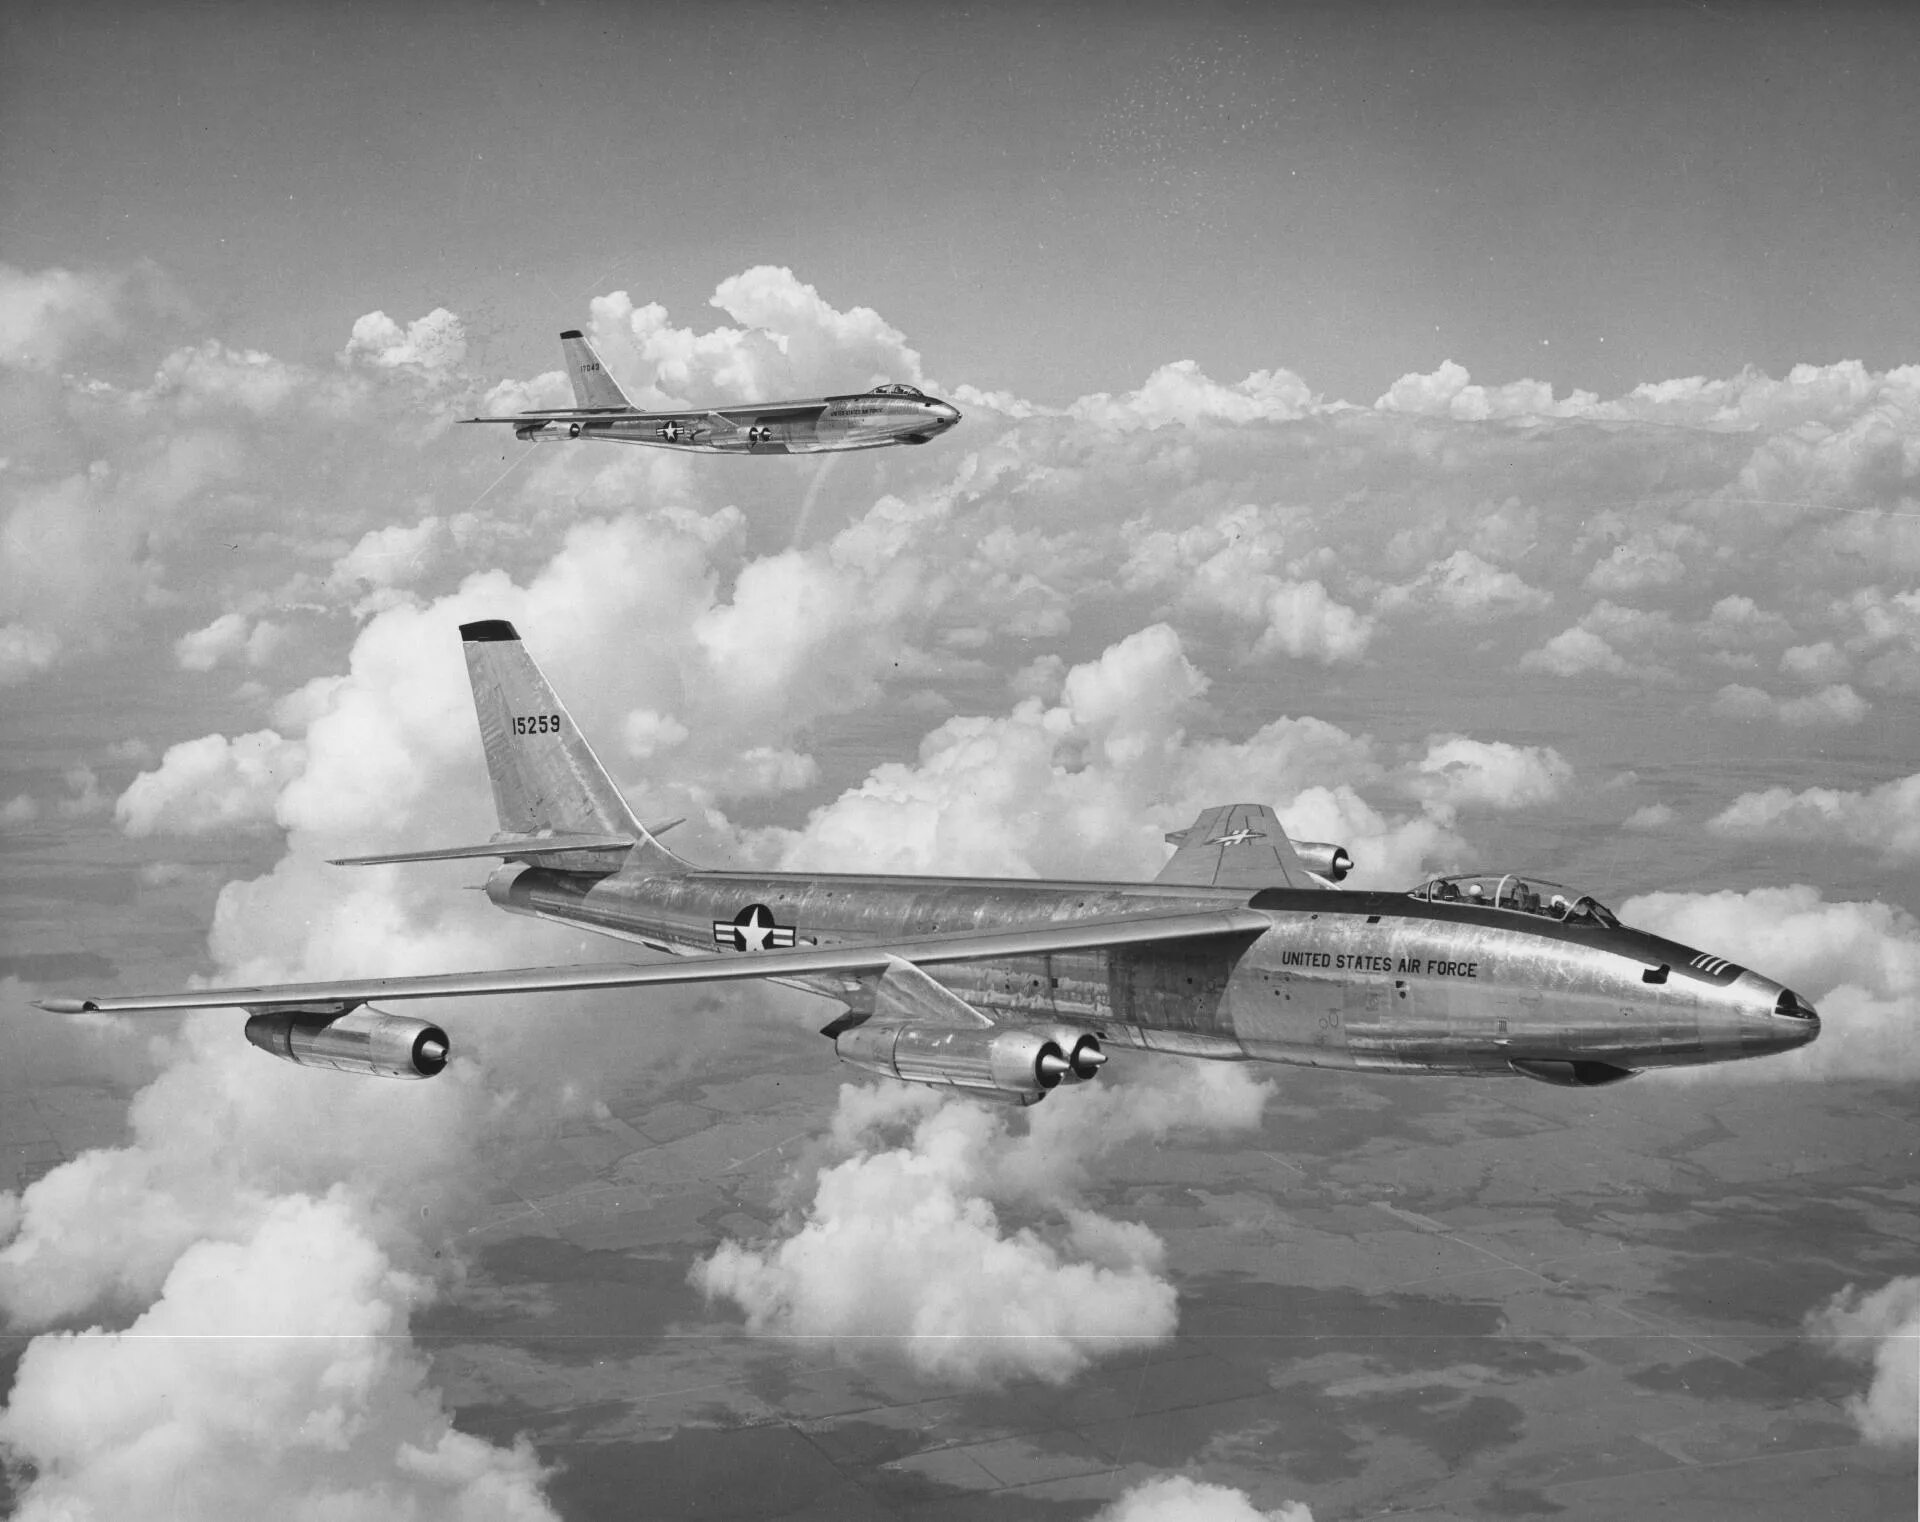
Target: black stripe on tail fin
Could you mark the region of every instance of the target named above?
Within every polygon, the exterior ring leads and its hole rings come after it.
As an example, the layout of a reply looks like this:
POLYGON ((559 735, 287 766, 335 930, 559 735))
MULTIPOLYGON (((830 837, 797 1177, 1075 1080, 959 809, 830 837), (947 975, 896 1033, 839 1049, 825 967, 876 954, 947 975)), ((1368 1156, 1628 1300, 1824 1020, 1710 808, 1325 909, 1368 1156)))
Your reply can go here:
POLYGON ((606 369, 590 341, 578 330, 569 330, 561 334, 562 349, 576 399, 576 408, 584 410, 632 410, 631 403, 606 369))

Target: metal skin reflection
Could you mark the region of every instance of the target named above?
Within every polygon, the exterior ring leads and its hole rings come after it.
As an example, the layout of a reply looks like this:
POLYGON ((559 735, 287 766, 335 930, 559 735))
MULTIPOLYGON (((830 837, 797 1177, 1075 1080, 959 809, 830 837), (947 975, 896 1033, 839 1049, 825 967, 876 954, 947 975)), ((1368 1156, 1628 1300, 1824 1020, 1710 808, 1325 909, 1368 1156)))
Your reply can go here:
POLYGON ((214 1006, 248 1010, 250 1039, 285 1060, 388 1076, 425 1078, 445 1066, 450 1047, 441 1027, 372 1009, 370 1002, 767 978, 826 997, 841 1007, 822 1032, 852 1066, 1026 1104, 1098 1073, 1109 1047, 1384 1073, 1522 1076, 1575 1088, 1605 1085, 1646 1069, 1710 1064, 1788 1051, 1818 1037, 1817 1012, 1783 986, 1729 961, 1622 924, 1597 901, 1519 876, 1438 879, 1408 893, 1339 889, 1352 860, 1335 844, 1291 841, 1266 805, 1218 805, 1167 839, 1177 848, 1153 883, 703 870, 675 855, 633 813, 508 623, 486 619, 461 629, 501 831, 483 844, 346 859, 342 864, 502 858, 485 886, 492 904, 670 954, 663 960, 43 1001, 49 1010, 125 1012, 214 1006))
POLYGON ((464 423, 508 425, 522 442, 600 441, 705 453, 765 455, 809 454, 927 443, 960 422, 961 414, 950 404, 905 383, 883 383, 867 391, 816 398, 658 411, 636 409, 607 371, 589 341, 576 329, 560 335, 577 402, 574 408, 462 419, 464 423))

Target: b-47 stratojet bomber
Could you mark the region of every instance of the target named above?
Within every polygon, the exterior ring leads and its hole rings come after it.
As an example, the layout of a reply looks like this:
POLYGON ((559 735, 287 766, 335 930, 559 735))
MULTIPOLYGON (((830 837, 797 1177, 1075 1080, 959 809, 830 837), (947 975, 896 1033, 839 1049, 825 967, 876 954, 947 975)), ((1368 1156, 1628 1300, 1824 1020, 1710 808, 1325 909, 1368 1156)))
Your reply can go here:
POLYGON ((1704 1064, 1785 1051, 1816 1039, 1818 1014, 1791 990, 1727 960, 1624 925, 1594 898, 1519 874, 1438 877, 1408 892, 1340 890, 1352 861, 1334 844, 1290 841, 1271 809, 1250 803, 1213 807, 1173 836, 1173 855, 1152 883, 706 870, 681 859, 636 817, 507 622, 487 619, 460 629, 501 830, 487 843, 346 860, 340 865, 499 857, 485 892, 502 909, 593 930, 666 956, 655 960, 42 1001, 55 1012, 244 1008, 248 1040, 290 1062, 393 1077, 426 1078, 445 1068, 452 1043, 441 1026, 373 1003, 766 978, 834 1000, 842 1009, 822 1030, 848 1064, 884 1075, 1027 1104, 1099 1073, 1109 1047, 1385 1073, 1522 1076, 1567 1087, 1607 1085, 1643 1069, 1704 1064))
POLYGON ((868 392, 789 401, 728 405, 705 409, 651 412, 635 409, 580 330, 562 332, 561 341, 577 404, 576 408, 464 419, 466 423, 511 425, 519 439, 530 442, 591 440, 727 454, 802 454, 925 443, 957 424, 961 415, 956 408, 905 383, 883 383, 868 392))

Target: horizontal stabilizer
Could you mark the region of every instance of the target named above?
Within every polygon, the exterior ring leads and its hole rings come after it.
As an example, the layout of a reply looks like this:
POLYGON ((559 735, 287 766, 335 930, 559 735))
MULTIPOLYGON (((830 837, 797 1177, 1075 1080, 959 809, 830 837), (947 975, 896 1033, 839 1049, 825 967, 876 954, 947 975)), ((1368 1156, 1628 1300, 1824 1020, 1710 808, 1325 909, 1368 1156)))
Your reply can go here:
POLYGON ((494 858, 518 860, 586 852, 626 851, 639 842, 635 837, 615 834, 567 834, 509 837, 485 843, 415 851, 331 859, 332 865, 351 866, 494 858))

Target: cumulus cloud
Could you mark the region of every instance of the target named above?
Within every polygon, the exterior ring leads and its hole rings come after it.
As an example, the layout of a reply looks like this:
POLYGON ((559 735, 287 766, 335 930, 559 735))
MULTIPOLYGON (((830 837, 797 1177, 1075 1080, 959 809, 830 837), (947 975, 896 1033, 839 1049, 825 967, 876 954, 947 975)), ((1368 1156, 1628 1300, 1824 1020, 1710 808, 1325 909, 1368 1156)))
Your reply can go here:
POLYGON ((51 267, 34 273, 0 262, 0 365, 43 370, 60 364, 74 344, 90 334, 113 331, 120 323, 119 305, 122 281, 112 276, 51 267))
POLYGON ((1557 402, 1549 383, 1525 379, 1494 387, 1473 384, 1467 369, 1447 359, 1433 373, 1404 375, 1373 404, 1377 410, 1473 422, 1558 416, 1577 416, 1590 412, 1599 399, 1592 393, 1577 391, 1557 402))
POLYGON ((1602 637, 1576 625, 1567 629, 1549 639, 1543 646, 1524 655, 1520 662, 1521 669, 1568 677, 1597 672, 1625 677, 1635 674, 1635 668, 1622 658, 1602 637))
POLYGON ((265 619, 254 620, 239 612, 227 612, 205 627, 182 636, 174 646, 176 662, 185 670, 207 671, 228 661, 241 661, 255 669, 268 663, 286 636, 284 627, 265 619))
POLYGON ((437 308, 403 328, 383 311, 369 313, 356 320, 349 340, 339 357, 343 363, 365 365, 388 371, 403 371, 427 381, 443 381, 456 376, 467 354, 464 327, 457 315, 444 308, 437 308))
POLYGON ((1466 621, 1483 621, 1503 616, 1538 611, 1552 603, 1552 593, 1530 585, 1517 574, 1497 566, 1464 547, 1427 566, 1417 578, 1405 584, 1390 586, 1381 592, 1377 605, 1382 613, 1426 607, 1466 621))
POLYGON ((1319 580, 1283 583, 1274 589, 1266 601, 1267 626, 1255 646, 1256 653, 1280 651, 1297 659, 1312 659, 1324 664, 1356 660, 1363 655, 1375 631, 1372 618, 1334 600, 1319 580))
POLYGON ((1409 792, 1432 803, 1452 807, 1521 808, 1551 802, 1560 797, 1573 775, 1573 767, 1552 747, 1523 747, 1501 742, 1481 742, 1459 734, 1432 737, 1426 754, 1411 766, 1404 784, 1409 792))
POLYGON ((836 308, 788 268, 762 264, 720 282, 710 302, 744 326, 716 328, 703 333, 675 325, 659 303, 636 305, 624 290, 591 302, 589 332, 604 360, 638 406, 673 406, 712 401, 748 401, 861 389, 883 380, 924 383, 920 359, 901 334, 869 307, 836 308))
POLYGON ((1875 852, 1891 862, 1920 858, 1920 773, 1863 791, 1811 788, 1797 792, 1781 787, 1740 794, 1728 807, 1708 821, 1708 830, 1733 839, 1796 842, 1827 846, 1848 845, 1875 852))
POLYGON ((261 826, 272 822, 281 792, 303 767, 307 750, 301 742, 285 739, 272 729, 231 737, 215 734, 169 747, 157 769, 140 773, 115 804, 115 817, 126 833, 137 838, 157 834, 194 835, 223 829, 261 826))
POLYGON ((1106 1218, 1074 1204, 1087 1171, 1106 1150, 1129 1141, 1254 1127, 1269 1090, 1234 1067, 1159 1061, 1132 1082, 1098 1083, 1057 1091, 1034 1109, 1031 1130, 1019 1135, 1007 1109, 921 1089, 844 1087, 831 1132, 836 1159, 819 1168, 808 1203, 775 1242, 725 1244, 694 1266, 693 1281, 710 1298, 735 1301, 755 1333, 828 1339, 853 1356, 898 1355, 923 1374, 962 1385, 990 1385, 1021 1376, 1062 1384, 1100 1356, 1166 1341, 1177 1319, 1175 1287, 1163 1277, 1164 1245, 1147 1227, 1106 1218))
POLYGON ((1813 693, 1791 698, 1778 698, 1761 689, 1731 683, 1718 690, 1708 707, 1715 717, 1738 720, 1770 720, 1794 728, 1840 728, 1858 724, 1872 707, 1848 685, 1830 685, 1813 693))
POLYGON ((1383 773, 1370 742, 1314 719, 1277 718, 1241 741, 1195 739, 1186 728, 1209 685, 1170 626, 1153 624, 1108 647, 1097 659, 1074 667, 1063 677, 1058 705, 1027 697, 1001 717, 963 716, 946 721, 922 740, 917 764, 884 763, 833 802, 814 811, 803 830, 766 832, 782 863, 792 869, 924 871, 1149 879, 1167 859, 1163 833, 1192 822, 1202 808, 1225 801, 1269 801, 1294 834, 1346 843, 1359 863, 1355 881, 1393 885, 1416 879, 1427 858, 1450 856, 1462 848, 1442 820, 1424 811, 1412 817, 1382 815, 1362 800, 1353 786, 1383 773))
POLYGON ((542 1470, 525 1440, 504 1449, 456 1431, 426 1377, 426 1362, 405 1337, 409 1310, 429 1298, 429 1283, 394 1266, 358 1217, 347 1190, 337 1187, 320 1196, 294 1195, 274 1201, 234 1240, 197 1240, 176 1257, 155 1300, 122 1331, 63 1332, 36 1338, 26 1349, 0 1423, 0 1442, 33 1466, 34 1476, 17 1499, 21 1519, 138 1515, 160 1494, 182 1513, 202 1516, 347 1514, 366 1518, 445 1519, 449 1522, 529 1522, 554 1516, 541 1495, 542 1470))
POLYGON ((1208 421, 1236 424, 1297 419, 1313 408, 1316 400, 1303 380, 1286 370, 1258 370, 1231 387, 1211 380, 1190 359, 1161 366, 1135 391, 1118 395, 1095 393, 1078 399, 1067 408, 1068 416, 1110 429, 1152 428, 1168 424, 1194 426, 1208 421))
MULTIPOLYGON (((958 385, 967 425, 935 447, 710 473, 689 457, 589 446, 537 450, 508 478, 498 445, 443 437, 466 361, 455 325, 438 313, 408 324, 369 313, 337 357, 264 355, 211 336, 173 348, 137 391, 23 362, 9 378, 39 409, 0 479, 0 680, 54 668, 114 633, 138 632, 168 677, 173 636, 303 600, 354 611, 318 631, 313 681, 270 706, 283 766, 248 772, 255 737, 209 736, 148 770, 125 806, 158 830, 270 819, 288 832, 275 870, 222 891, 210 947, 223 980, 378 973, 553 959, 550 929, 498 919, 430 874, 334 872, 325 856, 475 838, 492 822, 453 625, 474 617, 512 617, 648 818, 690 814, 688 834, 791 865, 1150 877, 1167 854, 1159 836, 1214 802, 1267 799, 1297 834, 1348 844, 1368 885, 1402 885, 1467 853, 1449 812, 1552 784, 1553 767, 1483 748, 1438 763, 1397 812, 1426 723, 1396 715, 1389 742, 1249 704, 1229 682, 1251 651, 1325 665, 1348 686, 1411 657, 1538 670, 1600 683, 1670 682, 1704 708, 1735 660, 1869 696, 1920 690, 1920 536, 1908 514, 1920 373, 1843 365, 1664 383, 1605 401, 1440 372, 1372 409, 1324 402, 1279 368, 1227 386, 1184 364, 1060 409, 958 385), (727 806, 799 785, 829 798, 799 830, 739 829, 727 806), (838 720, 849 714, 886 760, 849 766, 838 720), (1492 657, 1489 620, 1516 632, 1492 657)), ((594 301, 586 325, 636 401, 799 395, 923 373, 909 340, 869 308, 837 306, 790 271, 766 265, 720 284, 718 328, 616 294, 594 301)), ((246 1248, 272 1204, 354 1180, 349 1203, 394 1273, 418 1272, 418 1251, 362 1156, 321 1139, 314 1170, 212 1177, 239 1215, 121 1161, 40 1194, 32 1242, 85 1241, 96 1198, 128 1201, 129 1231, 159 1234, 159 1246, 108 1250, 129 1272, 89 1279, 123 1320, 157 1303, 173 1265, 199 1241, 246 1248)), ((948 1176, 961 1230, 977 1200, 1044 1287, 1062 1272, 1164 1280, 1134 1229, 1074 1218, 1039 1188, 948 1176)), ((411 1135, 388 1114, 335 1110, 345 1089, 254 1054, 225 1021, 217 1036, 285 1115, 316 1113, 382 1146, 411 1135)), ((1812 1058, 1850 1053, 1838 1015, 1864 1010, 1850 1030, 1892 1033, 1902 992, 1893 970, 1839 974, 1824 993, 1787 961, 1829 1020, 1812 1058)), ((1844 915, 1820 931, 1898 967, 1907 929, 1844 915)), ((839 1165, 916 1150, 917 1110, 838 1147, 839 1165)), ((485 1086, 462 1091, 456 1138, 504 1125, 485 1086)), ((554 371, 495 385, 535 406, 566 398, 565 377, 554 371)), ((1877 847, 1888 832, 1867 791, 1849 827, 1877 847)), ((845 1175, 855 1204, 886 1181, 879 1165, 845 1175)), ((226 1113, 191 1085, 170 1102, 183 1113, 226 1113)), ((1070 1097, 1056 1094, 1023 1122, 1037 1133, 1070 1097)), ((217 1097, 221 1071, 182 1057, 217 1097)), ((1776 742, 1805 746, 1820 731, 1783 728, 1776 742)), ((743 1251, 780 1270, 778 1242, 743 1251)), ((84 355, 82 322, 58 352, 84 355)), ((1696 944, 1737 945, 1709 925, 1696 944)), ((245 658, 223 632, 216 659, 245 658)))
POLYGON ((1916 1020, 1916 1001, 1920 1001, 1920 925, 1908 911, 1880 902, 1828 901, 1816 887, 1796 885, 1743 892, 1658 893, 1632 898, 1620 907, 1622 919, 1734 960, 1794 989, 1821 1010, 1822 1034, 1811 1045, 1762 1060, 1701 1071, 1746 1079, 1920 1077, 1920 1020, 1916 1020))
POLYGON ((1920 1277, 1897 1277, 1873 1292, 1850 1285, 1807 1316, 1808 1334, 1829 1343, 1837 1355, 1873 1367, 1873 1378, 1866 1395, 1849 1398, 1846 1408, 1868 1443, 1897 1448, 1912 1448, 1920 1437, 1920 1293, 1920 1277))
POLYGON ((1289 1501, 1272 1510, 1262 1509, 1244 1492, 1231 1487, 1201 1481, 1182 1475, 1155 1478, 1138 1484, 1097 1513, 1093 1522, 1313 1522, 1311 1510, 1304 1503, 1289 1501))

